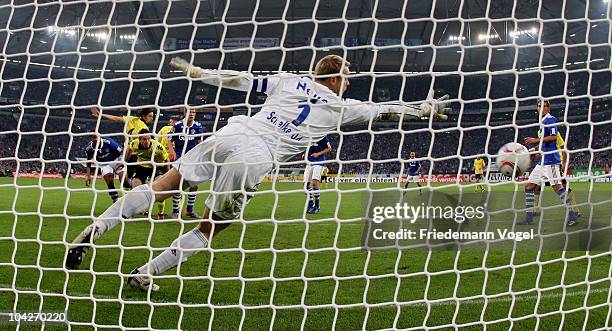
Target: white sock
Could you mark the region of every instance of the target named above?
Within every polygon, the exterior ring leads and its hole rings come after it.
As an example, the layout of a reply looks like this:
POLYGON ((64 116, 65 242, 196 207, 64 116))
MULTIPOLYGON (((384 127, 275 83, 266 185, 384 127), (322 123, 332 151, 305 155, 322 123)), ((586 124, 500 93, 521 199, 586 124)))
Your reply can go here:
POLYGON ((183 234, 172 243, 171 247, 167 249, 155 258, 149 263, 144 265, 138 269, 140 273, 149 273, 153 275, 161 274, 167 270, 176 266, 181 262, 185 262, 189 257, 198 252, 197 249, 205 248, 208 244, 208 241, 204 235, 200 232, 198 228, 193 229, 193 230, 183 234))
POLYGON ((149 208, 154 199, 154 195, 148 184, 143 184, 133 189, 124 196, 111 205, 106 211, 96 218, 94 224, 98 226, 98 231, 101 235, 116 226, 120 221, 122 217, 126 218, 143 211, 149 208))

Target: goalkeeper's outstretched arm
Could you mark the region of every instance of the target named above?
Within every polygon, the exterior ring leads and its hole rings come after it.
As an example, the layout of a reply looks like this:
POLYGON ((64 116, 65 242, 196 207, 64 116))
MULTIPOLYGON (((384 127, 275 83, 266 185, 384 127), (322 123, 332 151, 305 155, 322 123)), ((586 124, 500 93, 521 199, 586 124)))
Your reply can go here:
MULTIPOLYGON (((425 117, 432 117, 437 120, 447 120, 446 114, 450 108, 449 96, 445 95, 439 99, 434 99, 434 91, 430 90, 427 98, 423 103, 412 105, 375 105, 367 104, 361 101, 352 99, 346 99, 340 106, 350 109, 349 113, 361 113, 356 116, 347 116, 350 118, 347 122, 355 121, 360 122, 364 121, 364 114, 367 122, 372 114, 376 120, 399 121, 400 118, 411 119, 419 119, 425 117)), ((204 69, 192 65, 182 58, 176 57, 169 62, 171 67, 181 71, 190 77, 199 79, 206 84, 243 91, 250 91, 253 87, 254 76, 249 73, 229 70, 212 70, 204 69)))
POLYGON ((434 99, 434 91, 430 89, 427 99, 419 104, 407 104, 403 105, 387 104, 373 104, 351 99, 346 99, 342 105, 344 109, 343 124, 354 124, 366 122, 373 120, 384 121, 398 121, 401 119, 410 120, 433 117, 436 120, 447 120, 448 116, 446 115, 450 109, 449 95, 445 95, 437 99, 434 99))
POLYGON ((376 119, 380 120, 399 121, 400 118, 408 119, 416 119, 432 117, 437 120, 447 120, 447 114, 450 109, 450 103, 448 94, 434 100, 434 90, 431 88, 425 101, 419 104, 411 105, 380 105, 379 113, 376 119))
POLYGON ((176 57, 170 61, 170 66, 173 68, 181 71, 190 77, 201 79, 201 81, 207 84, 246 92, 251 90, 254 78, 252 74, 244 72, 229 70, 215 70, 205 69, 192 65, 182 58, 176 57))

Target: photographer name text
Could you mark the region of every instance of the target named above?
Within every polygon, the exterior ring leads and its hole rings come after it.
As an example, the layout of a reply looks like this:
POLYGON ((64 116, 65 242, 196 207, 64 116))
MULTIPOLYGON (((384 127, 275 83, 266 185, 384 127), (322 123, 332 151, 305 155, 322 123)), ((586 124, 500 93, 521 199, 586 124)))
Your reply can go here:
POLYGON ((439 231, 435 229, 420 229, 416 230, 406 229, 402 229, 398 231, 386 231, 382 229, 375 229, 372 233, 374 240, 494 240, 498 239, 503 240, 512 240, 517 241, 530 240, 535 238, 534 230, 526 231, 512 231, 505 229, 498 229, 495 231, 454 231, 450 229, 443 231, 439 231))

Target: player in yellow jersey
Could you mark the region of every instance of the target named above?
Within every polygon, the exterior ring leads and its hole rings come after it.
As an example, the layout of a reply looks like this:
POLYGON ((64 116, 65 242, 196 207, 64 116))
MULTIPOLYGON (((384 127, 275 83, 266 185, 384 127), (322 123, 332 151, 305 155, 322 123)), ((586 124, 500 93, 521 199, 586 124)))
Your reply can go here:
MULTIPOLYGON (((173 129, 174 124, 182 119, 177 114, 171 117, 166 126, 164 126, 158 131, 157 136, 157 141, 165 148, 168 153, 168 161, 173 162, 176 158, 176 153, 175 153, 171 142, 169 136, 173 129)), ((157 207, 158 211, 157 219, 164 219, 168 216, 165 212, 165 201, 161 202, 156 202, 157 207)), ((160 168, 156 175, 159 176, 165 174, 164 168, 160 168)))
MULTIPOLYGON (((155 140, 151 139, 150 133, 147 129, 143 129, 138 133, 139 138, 131 141, 126 151, 125 159, 130 159, 133 155, 138 163, 128 168, 128 175, 132 180, 134 187, 144 184, 149 180, 153 180, 155 176, 163 175, 169 168, 169 156, 165 147, 155 140)), ((157 203, 158 211, 158 219, 165 219, 165 205, 163 200, 157 203)))
MULTIPOLYGON (((152 123, 154 119, 154 113, 152 109, 149 108, 138 110, 138 116, 119 116, 104 114, 96 107, 91 107, 91 114, 96 118, 102 118, 116 122, 125 124, 125 133, 127 134, 124 145, 125 151, 129 146, 129 142, 137 139, 137 133, 144 129, 148 129, 148 124, 152 123)), ((130 164, 136 162, 136 158, 128 159, 126 157, 125 161, 128 162, 127 173, 134 172, 136 169, 129 169, 134 166, 130 164)), ((128 189, 136 186, 131 183, 131 178, 127 177, 123 182, 123 186, 128 189)))
POLYGON ((138 132, 139 138, 130 142, 126 152, 126 158, 130 158, 132 156, 136 156, 138 164, 134 167, 135 171, 131 174, 134 179, 133 184, 137 186, 144 184, 148 179, 152 178, 154 174, 153 172, 154 168, 167 168, 168 164, 158 165, 160 163, 168 163, 168 153, 165 147, 155 140, 151 139, 150 133, 146 128, 138 132))
POLYGON ((92 115, 97 118, 101 117, 112 121, 126 124, 125 131, 126 134, 135 137, 129 137, 129 141, 136 139, 135 135, 143 129, 148 129, 148 124, 152 123, 154 119, 154 111, 150 108, 138 110, 138 116, 119 116, 104 114, 102 114, 98 108, 92 106, 91 111, 92 115))
MULTIPOLYGON (((477 181, 478 180, 479 183, 482 183, 484 175, 484 170, 486 166, 485 161, 480 157, 479 157, 474 161, 473 168, 477 181)), ((486 191, 485 187, 481 184, 480 184, 476 186, 475 190, 478 192, 484 192, 486 191)))
POLYGON ((173 128, 174 124, 181 120, 181 117, 177 115, 171 116, 171 117, 166 126, 164 126, 158 131, 157 136, 157 140, 161 145, 165 147, 168 152, 169 156, 169 161, 175 161, 176 157, 176 154, 174 150, 173 145, 170 140, 169 135, 173 128))
MULTIPOLYGON (((565 142, 562 137, 561 133, 557 133, 556 146, 559 151, 561 159, 561 173, 564 177, 569 166, 569 156, 565 147, 565 142)), ((578 217, 581 215, 579 209, 576 205, 576 200, 571 188, 568 187, 568 183, 566 177, 562 179, 562 184, 568 193, 567 192, 567 196, 571 202, 571 210, 576 213, 578 217)), ((541 210, 541 207, 539 206, 540 200, 540 195, 541 191, 539 187, 535 192, 534 209, 533 207, 534 214, 538 214, 541 210)), ((544 186, 550 186, 550 182, 545 182, 544 186)))
POLYGON ((327 166, 323 166, 323 168, 321 174, 320 187, 321 189, 326 188, 327 188, 328 177, 329 169, 327 166))

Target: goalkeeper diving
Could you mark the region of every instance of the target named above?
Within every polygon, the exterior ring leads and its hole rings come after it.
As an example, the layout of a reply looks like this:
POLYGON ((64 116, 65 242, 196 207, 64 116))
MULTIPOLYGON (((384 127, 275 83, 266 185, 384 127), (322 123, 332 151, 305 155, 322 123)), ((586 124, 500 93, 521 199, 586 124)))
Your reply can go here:
POLYGON ((245 116, 235 116, 230 118, 227 125, 193 148, 174 163, 173 168, 150 184, 144 184, 136 187, 112 205, 79 234, 70 246, 65 262, 67 269, 78 269, 88 248, 102 235, 129 217, 148 209, 156 201, 162 201, 172 196, 181 188, 186 189, 207 181, 212 181, 211 193, 205 202, 204 218, 194 229, 179 236, 169 248, 147 263, 133 270, 127 282, 130 286, 145 290, 159 290, 158 286, 151 281, 151 275, 158 275, 186 261, 189 257, 205 248, 217 234, 241 217, 245 206, 264 177, 273 170, 275 162, 284 162, 308 150, 309 146, 338 129, 339 125, 359 124, 381 119, 400 121, 406 119, 431 117, 442 120, 448 118, 445 114, 449 109, 448 94, 435 100, 431 90, 426 100, 418 105, 402 104, 375 104, 341 97, 350 85, 348 78, 350 63, 338 55, 328 55, 321 59, 315 66, 316 79, 285 73, 268 76, 254 77, 251 73, 225 70, 207 70, 192 65, 180 58, 173 58, 170 65, 192 78, 200 80, 207 84, 241 91, 266 94, 267 98, 260 111, 251 117, 245 116))

